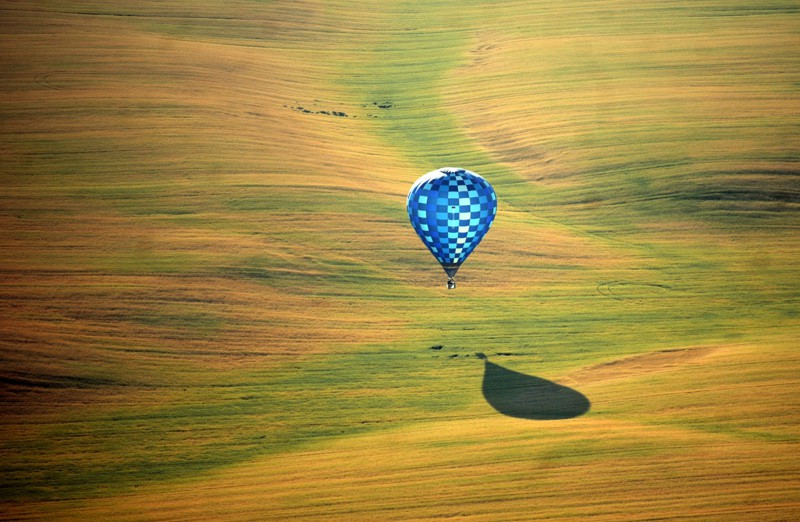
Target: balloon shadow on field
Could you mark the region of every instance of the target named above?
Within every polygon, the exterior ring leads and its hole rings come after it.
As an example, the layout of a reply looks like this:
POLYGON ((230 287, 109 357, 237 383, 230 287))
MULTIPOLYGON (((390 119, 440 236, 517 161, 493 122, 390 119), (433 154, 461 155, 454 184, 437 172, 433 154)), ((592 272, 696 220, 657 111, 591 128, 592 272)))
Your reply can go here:
POLYGON ((493 363, 484 354, 478 353, 478 357, 484 360, 485 368, 482 389, 486 401, 501 414, 518 418, 534 420, 548 420, 565 419, 577 417, 589 411, 590 405, 588 398, 576 390, 545 379, 516 372, 493 363))

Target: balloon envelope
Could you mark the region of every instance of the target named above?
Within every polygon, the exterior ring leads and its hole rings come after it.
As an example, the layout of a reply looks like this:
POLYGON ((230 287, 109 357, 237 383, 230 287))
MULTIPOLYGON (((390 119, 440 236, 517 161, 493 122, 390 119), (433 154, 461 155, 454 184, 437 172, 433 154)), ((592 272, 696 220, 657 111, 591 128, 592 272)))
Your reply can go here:
POLYGON ((410 189, 407 200, 407 211, 412 225, 421 239, 445 270, 451 280, 460 266, 480 242, 492 224, 497 210, 497 197, 491 185, 482 177, 465 169, 451 168, 442 168, 431 172, 419 178, 410 189))

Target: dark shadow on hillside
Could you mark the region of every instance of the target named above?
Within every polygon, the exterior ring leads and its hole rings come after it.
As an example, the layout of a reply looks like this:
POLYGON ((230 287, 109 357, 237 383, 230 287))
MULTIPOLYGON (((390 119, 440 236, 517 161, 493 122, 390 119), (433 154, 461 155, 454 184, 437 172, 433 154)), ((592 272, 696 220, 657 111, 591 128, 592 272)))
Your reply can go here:
POLYGON ((489 361, 483 354, 476 354, 486 362, 482 391, 487 402, 500 413, 512 417, 535 420, 549 420, 575 418, 590 410, 590 401, 581 393, 573 389, 545 379, 516 372, 502 367, 489 361))

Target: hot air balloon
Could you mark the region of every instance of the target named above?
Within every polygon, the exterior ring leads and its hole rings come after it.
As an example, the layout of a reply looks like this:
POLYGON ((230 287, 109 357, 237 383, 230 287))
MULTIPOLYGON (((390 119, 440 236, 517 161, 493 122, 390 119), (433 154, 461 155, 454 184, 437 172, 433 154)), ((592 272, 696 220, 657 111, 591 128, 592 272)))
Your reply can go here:
POLYGON ((440 168, 420 177, 412 186, 407 197, 407 210, 411 224, 423 242, 443 267, 448 277, 448 289, 455 289, 455 275, 461 265, 481 241, 493 222, 497 208, 496 194, 490 184, 482 177, 468 170, 457 168, 440 168))

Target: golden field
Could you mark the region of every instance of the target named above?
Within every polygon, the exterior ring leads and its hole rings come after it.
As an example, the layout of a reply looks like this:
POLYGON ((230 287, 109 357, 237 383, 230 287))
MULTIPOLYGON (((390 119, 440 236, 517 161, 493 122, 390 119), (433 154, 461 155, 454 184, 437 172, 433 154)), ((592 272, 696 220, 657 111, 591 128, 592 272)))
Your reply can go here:
POLYGON ((788 520, 800 519, 800 268, 800 5, 790 1, 487 1, 373 2, 267 1, 129 2, 0 0, 0 412, 0 519, 21 520, 788 520), (445 290, 445 275, 408 225, 405 195, 418 176, 444 165, 463 167, 487 177, 498 193, 499 212, 491 231, 460 271, 456 291, 445 290))

